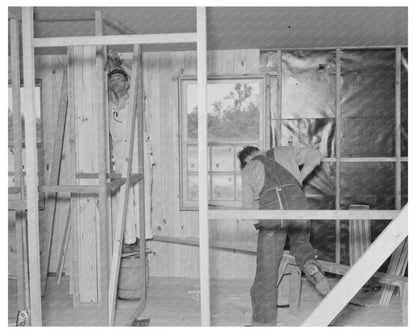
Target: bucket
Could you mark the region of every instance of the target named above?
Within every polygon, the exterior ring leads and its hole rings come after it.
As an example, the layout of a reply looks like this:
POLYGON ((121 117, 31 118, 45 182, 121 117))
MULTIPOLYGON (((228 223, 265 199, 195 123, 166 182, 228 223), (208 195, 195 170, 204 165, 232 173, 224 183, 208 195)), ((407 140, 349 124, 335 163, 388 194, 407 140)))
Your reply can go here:
MULTIPOLYGON (((143 283, 140 272, 141 266, 141 259, 139 253, 138 255, 130 256, 121 258, 120 267, 119 279, 118 284, 118 298, 122 300, 133 301, 140 301, 142 298, 142 293, 143 283)), ((147 253, 146 256, 146 288, 144 297, 146 298, 149 281, 149 261, 147 253)))

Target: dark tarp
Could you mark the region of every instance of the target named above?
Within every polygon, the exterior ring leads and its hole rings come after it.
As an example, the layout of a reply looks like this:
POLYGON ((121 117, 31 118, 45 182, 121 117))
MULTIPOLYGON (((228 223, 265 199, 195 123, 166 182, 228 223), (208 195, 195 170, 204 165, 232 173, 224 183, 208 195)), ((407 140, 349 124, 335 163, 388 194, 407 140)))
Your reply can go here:
MULTIPOLYGON (((395 49, 349 49, 341 51, 341 157, 395 157, 395 49)), ((335 50, 282 51, 282 145, 307 146, 318 148, 324 157, 335 157, 336 95, 336 63, 335 50)), ((347 209, 352 204, 366 204, 371 209, 395 209, 395 162, 351 163, 343 162, 341 166, 341 209, 347 209)), ((335 209, 335 163, 323 163, 309 178, 304 187, 311 209, 335 209)), ((311 240, 320 258, 335 261, 335 221, 312 221, 311 240)), ((407 156, 407 71, 402 65, 401 86, 401 130, 402 156, 407 156)), ((348 221, 341 221, 341 262, 348 265, 348 221)), ((402 163, 402 204, 407 203, 407 163, 402 163)), ((372 240, 385 228, 389 221, 372 221, 372 240)), ((402 54, 407 60, 407 50, 403 50, 402 54)))

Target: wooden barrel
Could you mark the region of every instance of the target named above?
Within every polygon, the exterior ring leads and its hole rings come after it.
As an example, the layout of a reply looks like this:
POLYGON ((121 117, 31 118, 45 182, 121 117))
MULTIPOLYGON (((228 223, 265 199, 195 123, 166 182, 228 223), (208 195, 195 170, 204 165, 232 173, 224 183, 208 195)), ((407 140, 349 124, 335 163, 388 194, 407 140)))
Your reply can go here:
MULTIPOLYGON (((135 301, 140 301, 143 295, 142 294, 143 281, 142 281, 140 272, 141 266, 141 260, 140 255, 134 255, 130 256, 121 258, 120 267, 119 279, 118 284, 118 298, 122 300, 135 301)), ((147 254, 146 257, 146 283, 145 298, 147 294, 148 285, 149 281, 149 262, 147 254)))

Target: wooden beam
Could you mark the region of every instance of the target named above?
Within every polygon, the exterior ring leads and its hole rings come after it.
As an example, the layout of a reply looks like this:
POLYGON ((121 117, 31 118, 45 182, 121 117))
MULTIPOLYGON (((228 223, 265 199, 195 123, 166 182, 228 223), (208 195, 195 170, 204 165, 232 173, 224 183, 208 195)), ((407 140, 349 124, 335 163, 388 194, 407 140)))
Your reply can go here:
POLYGON ((401 209, 401 56, 401 49, 397 46, 395 54, 395 156, 396 160, 395 167, 395 209, 401 209))
MULTIPOLYGON (((144 173, 145 154, 144 151, 144 101, 143 97, 144 95, 143 72, 143 55, 140 51, 138 62, 138 76, 137 81, 138 85, 137 90, 137 109, 136 113, 138 146, 138 167, 139 177, 136 179, 142 179, 138 186, 139 204, 138 202, 139 216, 139 221, 140 257, 140 275, 142 283, 141 284, 141 295, 143 295, 140 301, 141 305, 138 310, 136 317, 137 319, 141 312, 140 310, 141 306, 145 309, 146 303, 146 296, 147 285, 146 272, 147 268, 146 261, 146 226, 145 203, 145 181, 143 177, 144 173)), ((133 180, 134 176, 132 176, 132 185, 134 185, 133 180)))
POLYGON ((39 192, 46 193, 73 193, 92 194, 97 194, 99 190, 99 186, 95 185, 61 185, 49 186, 45 185, 43 186, 39 186, 39 192))
POLYGON ((323 220, 333 220, 340 219, 338 220, 358 219, 381 220, 391 220, 395 218, 399 215, 400 211, 394 210, 375 210, 361 211, 339 210, 340 211, 332 210, 209 210, 208 215, 209 219, 217 219, 221 220, 232 219, 284 219, 291 220, 300 219, 323 220))
POLYGON ((27 208, 27 204, 25 200, 8 200, 8 210, 15 210, 17 211, 22 210, 26 210, 27 208))
MULTIPOLYGON (((225 242, 211 241, 210 244, 210 248, 213 249, 229 251, 247 254, 250 255, 256 255, 257 252, 256 245, 242 244, 233 244, 225 242)), ((381 283, 400 287, 408 283, 408 279, 404 277, 380 272, 376 272, 370 279, 381 283)), ((154 235, 151 241, 192 246, 199 246, 199 239, 192 237, 183 238, 171 236, 158 235, 154 235)), ((330 273, 338 275, 345 275, 349 271, 351 267, 347 265, 337 264, 332 262, 321 260, 318 261, 324 271, 330 273)), ((285 252, 286 256, 288 253, 286 250, 285 252)))
POLYGON ((40 272, 40 255, 39 236, 38 195, 38 162, 36 130, 36 112, 35 107, 36 103, 35 92, 35 84, 34 51, 32 44, 34 35, 33 12, 33 7, 22 7, 22 37, 23 53, 24 91, 24 104, 26 149, 27 196, 28 220, 28 246, 29 268, 31 324, 34 326, 42 326, 42 320, 41 295, 40 272))
MULTIPOLYGON (((107 142, 107 138, 109 134, 107 124, 108 113, 107 98, 107 92, 105 88, 105 70, 104 68, 107 56, 106 47, 100 45, 96 47, 96 74, 95 99, 93 104, 94 112, 97 118, 97 146, 98 176, 99 188, 98 192, 99 198, 99 203, 98 207, 99 213, 99 218, 97 222, 97 228, 96 232, 97 236, 97 250, 96 248, 98 267, 98 303, 103 301, 107 304, 107 298, 109 269, 111 261, 111 245, 112 235, 110 234, 108 216, 108 206, 107 208, 108 198, 107 179, 106 175, 108 171, 109 163, 107 142)), ((104 31, 103 16, 101 11, 95 11, 95 32, 96 36, 102 36, 104 31)))
POLYGON ((66 257, 70 238, 72 225, 71 222, 71 216, 70 205, 68 205, 67 219, 66 219, 64 231, 62 244, 59 256, 59 259, 57 269, 57 283, 59 286, 61 279, 62 275, 66 257))
MULTIPOLYGON (((395 51, 395 209, 401 209, 401 72, 402 56, 400 47, 397 47, 395 51)), ((387 272, 395 274, 404 274, 407 264, 407 242, 404 242, 394 253, 390 260, 387 272), (399 265, 400 259, 403 259, 400 264, 399 265)), ((386 306, 389 304, 395 288, 388 286, 383 286, 379 305, 386 306)))
MULTIPOLYGON (((24 200, 24 192, 22 176, 23 167, 22 164, 22 142, 21 113, 21 106, 20 85, 21 81, 20 74, 19 25, 16 17, 10 20, 10 54, 11 64, 10 69, 11 73, 12 89, 13 121, 13 137, 14 159, 14 169, 15 187, 7 189, 9 194, 19 194, 18 197, 20 200, 24 200)), ((25 291, 27 286, 25 286, 27 277, 26 278, 24 268, 25 264, 24 259, 25 258, 24 251, 25 247, 23 241, 23 235, 26 231, 24 219, 24 215, 22 211, 17 210, 15 216, 16 257, 17 279, 18 309, 23 310, 27 309, 29 305, 26 301, 25 291)), ((26 202, 24 202, 24 209, 26 209, 26 202)), ((11 208, 9 203, 9 209, 11 208)))
POLYGON ((371 245, 363 255, 341 280, 338 282, 330 292, 312 312, 301 325, 303 326, 328 326, 332 321, 376 271, 398 246, 408 235, 408 209, 406 205, 396 219, 391 222, 371 245))
POLYGON ((197 40, 195 33, 169 33, 165 34, 148 34, 126 35, 116 35, 94 36, 59 37, 34 38, 33 43, 33 47, 54 47, 77 46, 117 45, 146 44, 195 43, 197 40))
POLYGON ((197 7, 197 78, 198 100, 198 162, 199 214, 199 225, 200 251, 199 256, 200 276, 201 326, 210 326, 210 292, 209 269, 209 237, 208 214, 208 181, 207 158, 207 105, 207 41, 206 18, 206 7, 197 7))
MULTIPOLYGON (((79 172, 81 173, 76 173, 76 178, 85 179, 97 179, 98 177, 98 173, 83 173, 79 172)), ((107 173, 106 176, 109 179, 123 179, 121 173, 107 173)), ((136 179, 136 176, 138 179, 142 179, 143 177, 144 176, 140 173, 131 173, 132 179, 136 179)))
MULTIPOLYGON (((77 142, 76 133, 76 121, 75 98, 75 47, 69 47, 67 51, 68 63, 68 117, 69 125, 69 162, 70 166, 68 172, 69 181, 73 184, 79 184, 79 180, 77 180, 75 176, 77 168, 77 151, 76 146, 77 142)), ((78 195, 71 193, 70 205, 71 215, 70 213, 71 232, 73 236, 70 238, 71 244, 71 256, 70 265, 71 269, 70 282, 70 292, 72 295, 73 306, 78 306, 80 302, 79 280, 79 240, 78 215, 79 217, 78 206, 79 202, 78 195)))
POLYGON ((117 287, 119 273, 121 252, 123 243, 123 238, 129 198, 133 148, 134 140, 134 133, 136 122, 136 106, 137 100, 138 74, 139 66, 138 61, 141 48, 139 45, 134 45, 133 55, 132 78, 129 100, 129 106, 125 132, 127 135, 126 143, 127 151, 125 151, 126 157, 123 168, 122 177, 127 179, 120 192, 115 233, 115 237, 113 249, 109 281, 108 296, 108 303, 109 309, 108 322, 109 326, 113 326, 115 318, 115 311, 117 287))
MULTIPOLYGON (((65 70, 63 73, 58 112, 53 145, 53 151, 50 164, 49 163, 50 171, 49 181, 46 183, 50 186, 58 186, 61 167, 64 137, 65 137, 65 127, 67 114, 68 94, 68 80, 67 73, 65 70)), ((54 220, 56 212, 56 205, 57 193, 53 193, 53 195, 46 195, 45 220, 45 229, 42 236, 43 240, 41 244, 41 287, 42 297, 44 294, 46 289, 47 275, 49 267, 50 250, 51 246, 54 227, 54 220)))
MULTIPOLYGON (((336 148, 336 159, 335 182, 335 209, 338 210, 340 209, 341 192, 341 139, 342 135, 341 118, 341 105, 340 107, 341 99, 341 51, 339 47, 336 50, 336 130, 335 134, 336 148)), ((335 232, 335 259, 337 263, 340 263, 341 249, 341 223, 339 219, 336 219, 335 232)))

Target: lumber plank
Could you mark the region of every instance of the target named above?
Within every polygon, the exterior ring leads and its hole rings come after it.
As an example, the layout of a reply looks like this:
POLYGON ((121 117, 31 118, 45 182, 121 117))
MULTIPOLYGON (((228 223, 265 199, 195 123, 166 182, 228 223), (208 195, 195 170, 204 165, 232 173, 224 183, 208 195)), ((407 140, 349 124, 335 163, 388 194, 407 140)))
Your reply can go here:
MULTIPOLYGON (((58 112, 54 138, 53 154, 51 158, 49 180, 47 183, 49 186, 58 185, 61 167, 64 137, 65 135, 65 127, 67 114, 68 92, 68 82, 67 73, 65 70, 63 73, 58 112)), ((41 289, 42 295, 44 295, 46 289, 47 275, 49 267, 50 252, 54 227, 54 222, 56 211, 57 192, 46 196, 45 223, 45 229, 43 235, 43 241, 41 244, 41 289)))
POLYGON ((109 308, 108 315, 108 322, 109 326, 114 326, 117 286, 119 273, 120 261, 127 210, 130 188, 130 182, 132 163, 134 137, 134 133, 136 122, 136 104, 137 100, 138 72, 139 68, 138 59, 140 51, 140 46, 134 44, 131 89, 132 93, 129 98, 129 103, 128 116, 126 124, 127 143, 128 151, 126 151, 126 158, 123 168, 122 177, 126 178, 126 182, 123 186, 120 192, 115 233, 115 238, 113 248, 110 272, 108 294, 108 304, 109 308))
MULTIPOLYGON (((22 139, 21 116, 20 77, 20 61, 19 38, 19 26, 17 18, 10 19, 10 52, 11 64, 10 68, 11 72, 12 90, 13 122, 13 135, 15 186, 8 189, 8 194, 19 194, 18 199, 22 200, 24 193, 22 178, 22 139)), ((24 252, 23 235, 26 231, 23 227, 23 223, 24 213, 17 211, 15 217, 16 224, 15 225, 17 266, 17 275, 18 309, 24 309, 30 304, 26 304, 25 289, 24 252)))
POLYGON ((195 43, 197 40, 196 33, 169 33, 165 34, 146 34, 124 35, 87 36, 63 37, 54 37, 34 38, 33 43, 33 47, 53 47, 76 46, 118 45, 135 44, 160 44, 169 43, 167 44, 176 43, 195 43))
POLYGON ((339 210, 242 210, 232 210, 224 209, 212 210, 214 209, 208 211, 208 217, 211 219, 218 219, 222 220, 231 219, 283 219, 291 220, 300 219, 327 220, 334 220, 338 219, 342 220, 355 219, 384 220, 391 220, 395 218, 399 215, 400 211, 396 210, 375 210, 361 211, 339 210))
POLYGON ((338 314, 347 304, 383 263, 408 235, 407 225, 408 219, 408 209, 406 205, 397 218, 392 221, 371 245, 363 255, 341 280, 340 280, 330 292, 303 322, 301 326, 326 326, 330 324, 338 314))
POLYGON ((70 205, 67 205, 68 208, 67 213, 67 218, 65 223, 65 227, 64 231, 63 240, 59 256, 59 259, 57 269, 57 283, 59 286, 61 279, 65 262, 69 244, 69 242, 71 234, 71 229, 72 225, 71 222, 71 218, 70 205))
MULTIPOLYGON (((109 160, 107 143, 108 131, 107 121, 108 113, 104 111, 108 110, 105 86, 105 77, 106 47, 100 45, 96 47, 96 60, 95 69, 96 81, 93 108, 97 118, 97 143, 98 179, 99 183, 98 196, 98 203, 99 217, 96 226, 96 234, 97 240, 96 244, 98 283, 98 302, 107 302, 106 294, 108 289, 108 280, 111 255, 111 244, 112 236, 109 229, 107 198, 108 194, 106 173, 109 171, 109 160)), ((95 11, 95 34, 102 37, 104 30, 103 15, 101 11, 95 11)))
MULTIPOLYGON (((75 175, 77 168, 76 132, 76 121, 75 98, 75 65, 75 47, 69 47, 67 51, 68 61, 68 99, 69 133, 69 165, 70 163, 68 178, 72 184, 79 184, 79 182, 76 178, 75 175)), ((70 292, 72 296, 74 306, 78 306, 80 302, 79 285, 79 262, 78 258, 79 254, 78 250, 79 246, 79 239, 78 235, 79 231, 78 224, 79 215, 78 208, 78 194, 71 194, 70 205, 71 213, 70 217, 71 221, 71 232, 73 236, 70 238, 71 244, 71 259, 70 264, 71 268, 70 285, 70 292)))
POLYGON ((143 70, 142 53, 140 48, 137 61, 138 62, 137 77, 137 108, 136 115, 137 127, 138 163, 138 176, 132 176, 131 178, 132 186, 134 186, 134 177, 138 180, 142 179, 138 186, 138 193, 139 201, 138 205, 139 213, 139 227, 140 251, 141 255, 140 260, 141 291, 141 295, 145 295, 141 299, 139 309, 137 310, 136 319, 146 306, 146 291, 147 287, 146 270, 146 232, 145 195, 145 181, 142 176, 144 173, 145 154, 144 153, 144 105, 143 96, 144 92, 143 75, 143 70))
MULTIPOLYGON (((210 244, 210 248, 215 249, 243 253, 249 255, 256 255, 257 250, 255 245, 245 244, 237 244, 225 242, 211 241, 210 244)), ((408 283, 408 278, 380 272, 376 272, 370 279, 381 283, 400 287, 408 283)), ((151 241, 159 242, 192 246, 199 246, 199 242, 198 238, 191 237, 183 238, 171 236, 155 235, 151 241)), ((351 267, 347 265, 339 264, 323 260, 318 260, 319 263, 324 271, 332 274, 343 275, 347 274, 351 267)), ((283 255, 287 255, 289 254, 286 250, 283 255)))
POLYGON ((99 189, 99 186, 95 185, 57 185, 53 186, 43 185, 44 186, 39 186, 39 192, 48 193, 73 193, 92 194, 97 194, 99 189))
MULTIPOLYGON (((336 146, 335 151, 336 155, 335 176, 335 209, 338 210, 340 209, 341 196, 341 139, 342 135, 341 130, 342 130, 341 121, 341 58, 341 49, 337 47, 336 52, 336 101, 335 105, 336 109, 336 129, 335 136, 336 134, 335 142, 336 146)), ((339 219, 336 219, 335 224, 335 257, 336 262, 340 264, 341 248, 341 223, 339 219)))
POLYGON ((22 7, 22 34, 23 56, 23 68, 25 89, 24 92, 24 102, 23 107, 25 118, 26 158, 26 168, 28 223, 28 247, 29 269, 30 297, 31 323, 34 326, 42 326, 42 321, 41 293, 40 272, 40 261, 38 199, 38 163, 36 129, 36 112, 35 107, 36 103, 35 94, 35 82, 34 51, 32 44, 34 35, 33 16, 33 7, 22 7))
POLYGON ((197 62, 198 118, 198 163, 199 213, 200 263, 200 280, 201 326, 210 326, 210 295, 209 272, 209 237, 208 214, 208 181, 207 158, 207 105, 207 41, 206 18, 206 7, 197 7, 197 62))

